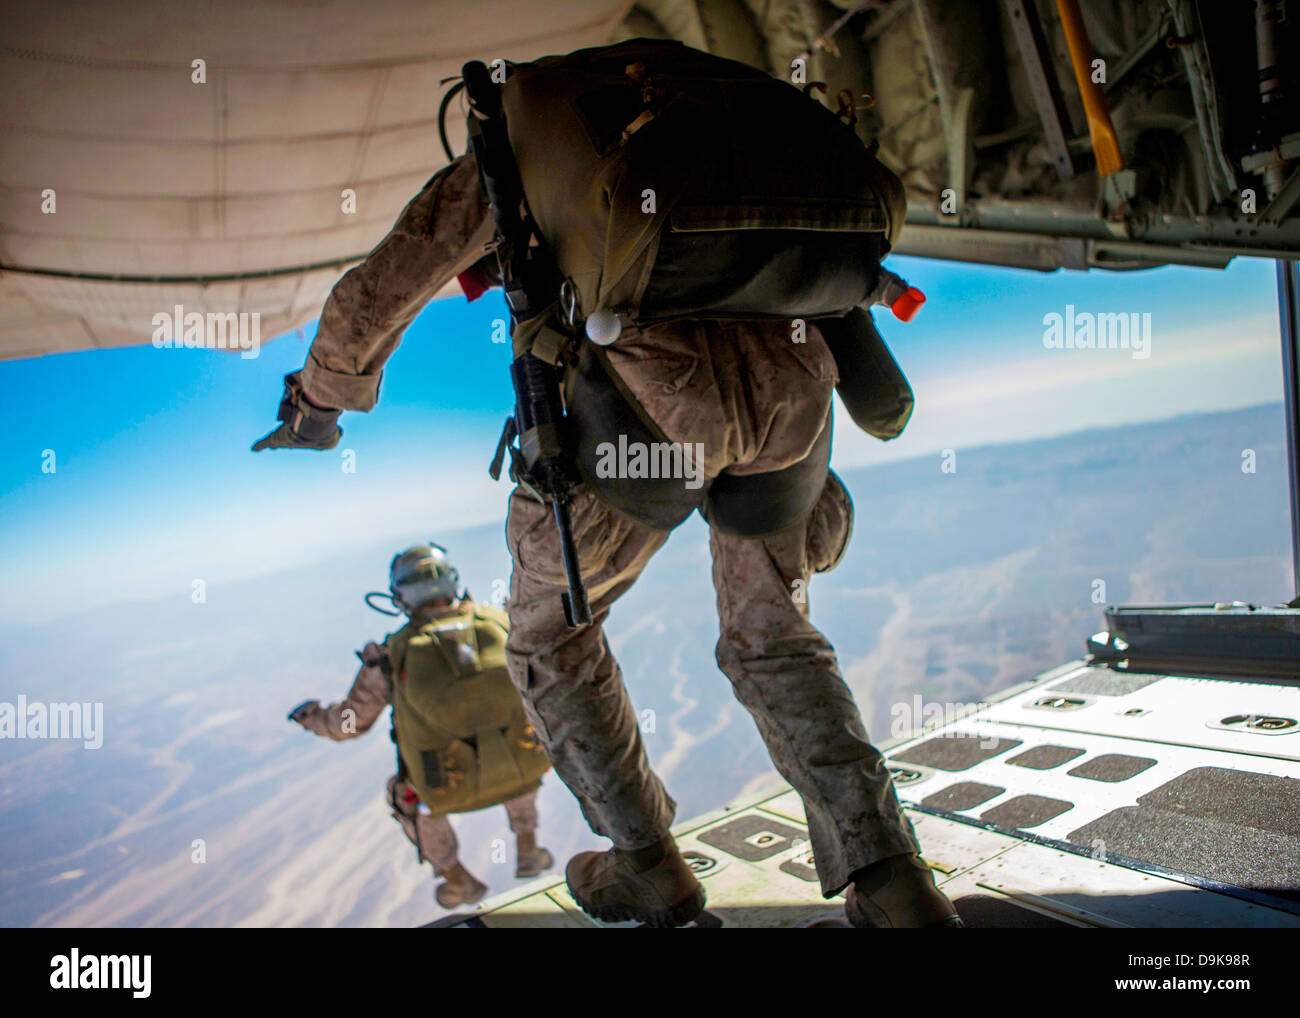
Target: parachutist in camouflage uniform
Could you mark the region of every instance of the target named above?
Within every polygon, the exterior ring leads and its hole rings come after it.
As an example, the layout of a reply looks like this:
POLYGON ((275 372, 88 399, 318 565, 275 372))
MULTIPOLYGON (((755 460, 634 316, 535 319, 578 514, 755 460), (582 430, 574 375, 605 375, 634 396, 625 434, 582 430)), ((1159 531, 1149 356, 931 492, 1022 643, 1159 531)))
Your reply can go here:
POLYGON ((507 626, 504 614, 490 606, 479 605, 456 588, 457 574, 437 545, 412 547, 393 561, 391 597, 409 616, 408 624, 379 645, 370 641, 358 655, 363 664, 346 699, 324 708, 315 700, 300 705, 289 717, 311 731, 339 742, 366 733, 390 703, 394 709, 394 738, 398 745, 399 772, 387 781, 387 802, 422 862, 429 861, 443 882, 436 888, 436 899, 446 909, 478 901, 488 888, 459 862, 457 837, 447 815, 503 804, 517 845, 517 877, 534 877, 554 864, 550 852, 537 845, 537 789, 547 764, 505 672, 504 649, 507 626))
MULTIPOLYGON (((860 927, 961 925, 924 863, 880 753, 872 746, 828 640, 810 623, 804 591, 811 576, 837 564, 849 540, 853 504, 839 479, 827 471, 832 397, 839 376, 829 337, 811 320, 799 342, 791 342, 791 321, 687 318, 653 324, 626 320, 616 341, 600 349, 607 390, 566 391, 568 411, 576 414, 614 385, 661 438, 689 449, 702 448, 715 511, 728 484, 742 512, 746 479, 781 476, 809 508, 764 536, 741 536, 710 515, 711 549, 720 626, 717 662, 757 725, 774 763, 803 799, 822 890, 827 898, 847 888, 849 918, 860 927)), ((571 526, 592 612, 592 624, 569 629, 560 602, 567 580, 551 510, 521 484, 511 495, 506 529, 512 564, 508 666, 534 727, 593 830, 615 844, 609 853, 580 853, 567 867, 568 886, 583 909, 604 920, 638 919, 653 925, 682 925, 702 911, 705 896, 669 833, 676 805, 651 769, 621 674, 602 630, 610 609, 635 581, 676 523, 654 526, 635 515, 639 489, 601 489, 588 477, 571 494, 571 526)), ((492 280, 485 252, 494 230, 471 153, 437 173, 408 206, 387 238, 339 282, 327 301, 304 369, 286 381, 285 423, 255 447, 317 447, 336 439, 339 409, 371 410, 377 399, 382 366, 421 307, 457 276, 471 299, 492 280)), ((901 184, 887 221, 894 240, 902 215, 901 184)), ((645 81, 644 66, 632 63, 627 75, 645 81)))

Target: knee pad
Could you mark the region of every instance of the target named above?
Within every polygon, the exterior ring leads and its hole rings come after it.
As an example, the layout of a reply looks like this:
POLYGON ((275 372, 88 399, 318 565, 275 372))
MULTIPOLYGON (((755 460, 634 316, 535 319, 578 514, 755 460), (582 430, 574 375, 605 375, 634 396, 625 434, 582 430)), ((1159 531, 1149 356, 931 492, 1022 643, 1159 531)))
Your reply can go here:
POLYGON ((828 470, 825 485, 813 509, 807 528, 807 557, 810 569, 815 573, 826 572, 838 566, 846 551, 851 537, 853 520, 853 504, 846 487, 834 472, 828 470))

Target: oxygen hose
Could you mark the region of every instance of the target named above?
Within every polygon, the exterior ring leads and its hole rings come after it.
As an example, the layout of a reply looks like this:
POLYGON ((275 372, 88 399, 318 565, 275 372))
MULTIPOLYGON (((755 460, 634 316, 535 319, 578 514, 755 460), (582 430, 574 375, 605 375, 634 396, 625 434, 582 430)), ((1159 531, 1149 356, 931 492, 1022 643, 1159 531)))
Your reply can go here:
POLYGON ((463 79, 454 84, 448 91, 442 100, 438 112, 438 128, 440 140, 445 153, 449 161, 453 161, 457 158, 451 149, 446 131, 445 117, 451 101, 464 87, 463 79))

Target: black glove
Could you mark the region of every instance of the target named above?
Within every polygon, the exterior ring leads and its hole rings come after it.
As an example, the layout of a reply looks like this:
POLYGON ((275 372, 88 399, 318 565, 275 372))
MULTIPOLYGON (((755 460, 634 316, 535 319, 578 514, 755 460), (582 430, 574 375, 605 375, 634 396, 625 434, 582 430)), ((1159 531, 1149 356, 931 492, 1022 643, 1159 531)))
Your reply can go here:
POLYGON ((255 452, 268 448, 304 448, 322 450, 334 448, 340 440, 343 431, 336 424, 341 411, 321 409, 313 405, 304 397, 298 372, 284 376, 285 388, 276 418, 283 424, 250 447, 255 452))
POLYGON ((320 704, 318 700, 308 700, 300 704, 289 713, 287 720, 302 724, 306 717, 321 710, 320 704))
POLYGON ((372 641, 366 644, 364 648, 355 652, 357 657, 365 667, 378 667, 386 675, 391 675, 391 668, 389 660, 383 648, 372 641))

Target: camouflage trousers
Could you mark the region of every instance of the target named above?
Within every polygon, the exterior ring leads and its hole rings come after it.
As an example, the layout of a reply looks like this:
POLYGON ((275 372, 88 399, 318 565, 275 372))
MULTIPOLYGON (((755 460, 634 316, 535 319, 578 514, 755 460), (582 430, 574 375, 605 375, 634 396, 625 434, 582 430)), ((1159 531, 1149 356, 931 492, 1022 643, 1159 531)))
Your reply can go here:
MULTIPOLYGON (((387 802, 407 837, 417 849, 420 862, 429 861, 439 877, 458 863, 458 841, 448 816, 431 816, 419 811, 420 801, 408 784, 394 774, 387 783, 387 802)), ((538 824, 538 812, 536 804, 537 789, 502 804, 508 815, 510 830, 517 836, 535 832, 538 824)))
MULTIPOLYGON (((855 870, 883 858, 919 850, 911 825, 903 815, 881 755, 870 743, 855 701, 841 676, 833 647, 809 621, 806 588, 811 575, 835 566, 848 542, 853 503, 833 473, 808 518, 770 538, 744 539, 712 530, 710 542, 720 627, 716 656, 739 701, 751 713, 777 770, 797 790, 805 806, 818 874, 826 898, 843 890, 855 870)), ((510 591, 507 654, 512 679, 560 777, 574 794, 591 829, 625 849, 653 844, 671 826, 677 806, 649 765, 633 706, 602 629, 612 605, 628 590, 668 535, 616 514, 585 487, 576 490, 571 509, 573 530, 594 619, 589 627, 567 628, 560 595, 566 588, 557 532, 550 510, 517 487, 510 500, 506 534, 514 563, 510 591)))

